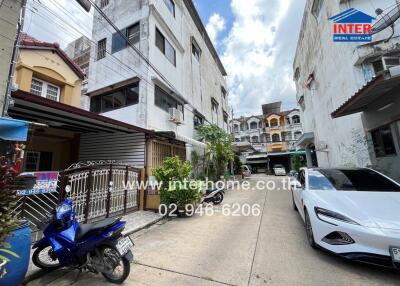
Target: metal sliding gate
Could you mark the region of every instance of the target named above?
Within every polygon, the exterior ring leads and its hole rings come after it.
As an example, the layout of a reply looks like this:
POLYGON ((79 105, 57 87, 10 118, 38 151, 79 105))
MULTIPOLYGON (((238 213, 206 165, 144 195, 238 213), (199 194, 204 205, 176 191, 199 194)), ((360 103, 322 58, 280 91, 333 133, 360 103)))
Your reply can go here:
POLYGON ((41 237, 41 229, 54 208, 61 201, 66 198, 73 199, 73 207, 78 220, 82 222, 89 222, 99 220, 108 217, 122 215, 137 210, 139 207, 140 179, 142 170, 125 165, 111 164, 92 164, 84 165, 78 164, 60 173, 57 189, 57 192, 20 197, 15 213, 21 217, 30 221, 33 232, 33 240, 36 241, 41 237))

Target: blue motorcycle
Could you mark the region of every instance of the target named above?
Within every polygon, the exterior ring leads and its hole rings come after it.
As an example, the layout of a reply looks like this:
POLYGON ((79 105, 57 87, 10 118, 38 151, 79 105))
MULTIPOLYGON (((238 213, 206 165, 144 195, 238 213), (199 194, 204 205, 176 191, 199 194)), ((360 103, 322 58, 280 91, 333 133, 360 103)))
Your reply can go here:
POLYGON ((73 204, 72 200, 66 199, 57 207, 44 231, 44 237, 33 246, 34 252, 32 258, 33 263, 38 267, 43 269, 50 270, 60 267, 66 267, 72 269, 78 269, 80 274, 83 271, 97 273, 101 273, 109 282, 117 284, 123 283, 130 273, 130 264, 133 260, 133 244, 129 237, 123 237, 122 232, 126 223, 119 219, 107 219, 91 224, 79 224, 75 217, 75 213, 72 208, 73 204))

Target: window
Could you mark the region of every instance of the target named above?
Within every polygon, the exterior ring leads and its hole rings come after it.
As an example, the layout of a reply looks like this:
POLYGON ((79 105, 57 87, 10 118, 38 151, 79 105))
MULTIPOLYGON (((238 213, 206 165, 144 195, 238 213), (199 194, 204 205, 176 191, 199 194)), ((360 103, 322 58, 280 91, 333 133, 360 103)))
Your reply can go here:
POLYGON ((196 61, 200 61, 201 50, 200 49, 197 43, 193 38, 192 41, 192 55, 198 60, 196 61))
POLYGON ((300 116, 296 115, 292 117, 292 120, 293 124, 300 124, 301 123, 300 116))
POLYGON ((258 126, 257 122, 251 122, 250 125, 250 129, 254 129, 253 130, 258 128, 258 126))
POLYGON ((241 131, 245 131, 248 130, 248 126, 247 123, 241 123, 240 127, 241 131))
POLYGON ((198 127, 203 125, 204 123, 204 118, 196 114, 194 116, 194 127, 198 127))
POLYGON ((400 58, 398 57, 383 57, 371 63, 374 70, 375 74, 378 74, 384 71, 385 70, 387 70, 392 67, 400 65, 400 58))
POLYGON ((99 60, 106 57, 106 49, 107 39, 103 39, 98 42, 97 51, 97 60, 99 60))
POLYGON ((134 44, 132 45, 139 43, 140 39, 140 24, 139 22, 127 28, 121 30, 121 32, 129 41, 129 43, 127 42, 123 36, 119 33, 114 33, 112 37, 112 53, 115 53, 124 49, 130 45, 128 44, 134 44))
POLYGON ((302 132, 300 131, 296 131, 294 134, 295 140, 297 140, 302 136, 302 132))
POLYGON ((316 18, 318 22, 320 22, 322 15, 322 13, 324 5, 324 0, 314 0, 314 3, 312 7, 312 13, 316 18))
POLYGON ((33 78, 31 83, 31 87, 30 92, 38 96, 44 97, 51 100, 55 101, 59 101, 60 91, 60 87, 56 86, 44 81, 34 78, 33 78))
POLYGON ((295 81, 299 81, 298 80, 300 76, 300 69, 298 66, 295 71, 294 77, 295 81))
POLYGON ((137 23, 136 24, 132 26, 127 28, 127 37, 129 41, 131 44, 135 44, 139 42, 140 40, 140 25, 141 24, 137 23))
POLYGON ((40 96, 42 95, 43 86, 43 82, 35 79, 32 79, 31 88, 30 92, 33 94, 40 96))
POLYGON ((259 141, 259 140, 258 136, 253 136, 252 139, 253 144, 254 143, 258 143, 259 141))
POLYGON ((47 89, 47 91, 46 98, 56 101, 58 101, 59 89, 57 86, 55 86, 48 84, 47 89))
POLYGON ((228 119, 229 117, 227 112, 223 111, 223 119, 226 124, 228 124, 228 119))
POLYGON ((371 132, 372 139, 376 156, 377 157, 383 157, 387 156, 396 155, 396 151, 393 138, 392 131, 390 125, 389 125, 382 127, 375 130, 371 132))
POLYGON ((273 134, 272 137, 272 142, 280 142, 281 141, 280 138, 279 134, 273 134))
POLYGON ((306 108, 304 95, 301 95, 299 98, 298 103, 300 106, 303 112, 306 108))
POLYGON ((219 105, 217 101, 213 98, 211 98, 211 108, 213 112, 217 112, 218 114, 218 107, 219 105))
POLYGON ((378 173, 372 170, 366 169, 321 169, 317 171, 312 172, 315 173, 320 173, 319 176, 322 176, 330 182, 336 190, 343 191, 384 192, 400 192, 400 187, 396 184, 391 181, 378 173))
POLYGON ((169 112, 169 108, 176 108, 183 112, 183 105, 179 103, 176 99, 169 94, 158 86, 155 86, 155 105, 167 112, 169 112))
POLYGON ((52 160, 53 154, 50 152, 43 152, 27 151, 25 162, 25 171, 27 172, 42 171, 50 171, 52 168, 52 160))
POLYGON ((227 93, 224 87, 221 87, 221 92, 223 100, 226 100, 226 97, 227 93))
POLYGON ((175 18, 175 4, 173 0, 164 0, 164 2, 168 9, 175 18))
POLYGON ((108 93, 96 96, 91 99, 91 104, 90 111, 97 113, 102 113, 133 105, 138 104, 139 98, 139 82, 134 84, 117 90, 112 91, 108 93))
POLYGON ((239 132, 239 125, 235 124, 234 125, 234 132, 239 132))
POLYGON ((271 119, 270 122, 270 127, 275 127, 279 126, 279 121, 276 119, 271 119))
POLYGON ((159 49, 174 66, 176 66, 176 52, 172 45, 170 43, 158 29, 156 27, 156 45, 159 49))
POLYGON ((109 0, 100 0, 100 8, 104 8, 105 7, 109 4, 109 0))

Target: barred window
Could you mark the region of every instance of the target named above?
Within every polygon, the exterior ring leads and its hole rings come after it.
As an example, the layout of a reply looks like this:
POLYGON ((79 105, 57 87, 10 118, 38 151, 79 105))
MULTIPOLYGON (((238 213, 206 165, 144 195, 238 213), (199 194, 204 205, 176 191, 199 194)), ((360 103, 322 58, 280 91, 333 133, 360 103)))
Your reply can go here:
POLYGON ((105 39, 107 38, 103 39, 98 42, 97 51, 97 60, 98 60, 102 59, 106 57, 106 49, 107 39, 105 39))
POLYGON ((44 82, 34 79, 32 79, 31 87, 30 92, 33 94, 40 96, 42 95, 43 83, 44 82))
POLYGON ((109 0, 100 0, 100 8, 104 8, 105 7, 109 4, 109 0))

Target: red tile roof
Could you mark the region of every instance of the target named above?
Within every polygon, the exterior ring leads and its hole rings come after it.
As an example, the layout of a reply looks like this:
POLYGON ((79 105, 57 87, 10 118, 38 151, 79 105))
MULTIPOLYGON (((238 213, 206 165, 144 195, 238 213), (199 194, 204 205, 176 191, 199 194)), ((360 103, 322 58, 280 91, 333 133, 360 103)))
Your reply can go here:
POLYGON ((64 61, 82 80, 86 77, 84 73, 76 63, 70 58, 68 56, 60 47, 61 46, 57 43, 51 43, 45 42, 38 40, 35 38, 24 33, 21 34, 20 43, 20 48, 23 49, 46 49, 51 50, 57 53, 64 61))

